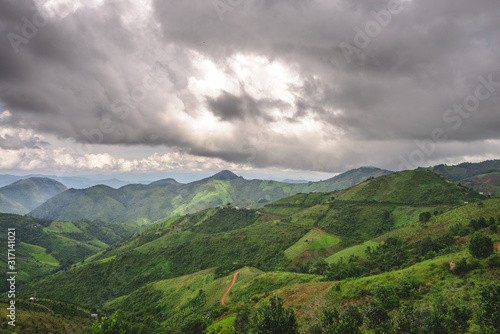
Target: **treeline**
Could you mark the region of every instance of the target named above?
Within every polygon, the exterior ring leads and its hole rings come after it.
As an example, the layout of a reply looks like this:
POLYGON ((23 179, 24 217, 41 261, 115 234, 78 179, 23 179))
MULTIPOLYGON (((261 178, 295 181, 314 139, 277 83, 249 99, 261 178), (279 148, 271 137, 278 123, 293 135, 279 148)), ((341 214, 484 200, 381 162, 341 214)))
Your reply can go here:
POLYGON ((352 305, 335 308, 325 308, 322 312, 320 319, 311 325, 305 333, 310 334, 359 334, 368 331, 372 333, 437 333, 444 334, 467 333, 473 325, 481 333, 500 333, 500 286, 492 284, 482 288, 476 298, 478 302, 476 307, 464 305, 458 302, 438 300, 431 306, 418 307, 414 305, 416 286, 415 282, 402 282, 396 285, 381 285, 375 288, 374 294, 360 306, 352 305))
POLYGON ((256 211, 243 209, 237 210, 231 207, 227 207, 224 209, 216 210, 215 214, 207 218, 203 223, 194 225, 195 224, 187 224, 186 227, 189 231, 196 233, 210 234, 223 233, 243 228, 252 224, 256 221, 259 215, 254 212, 256 211))
MULTIPOLYGON (((347 259, 341 258, 336 262, 329 264, 323 259, 313 262, 296 264, 287 270, 293 272, 310 273, 324 275, 329 281, 374 275, 389 271, 403 269, 425 260, 431 259, 439 255, 460 251, 460 246, 455 245, 455 236, 462 236, 464 230, 471 232, 469 227, 463 227, 457 223, 449 232, 434 238, 428 236, 413 243, 409 243, 396 237, 391 237, 377 247, 367 247, 365 251, 365 257, 352 256, 347 259)), ((479 234, 473 237, 469 246, 472 257, 481 258, 490 256, 493 252, 493 244, 490 237, 479 234)), ((463 273, 476 268, 473 261, 468 264, 463 258, 456 266, 455 273, 463 273)), ((487 264, 491 267, 496 267, 498 262, 497 255, 492 255, 492 259, 488 259, 487 264)))

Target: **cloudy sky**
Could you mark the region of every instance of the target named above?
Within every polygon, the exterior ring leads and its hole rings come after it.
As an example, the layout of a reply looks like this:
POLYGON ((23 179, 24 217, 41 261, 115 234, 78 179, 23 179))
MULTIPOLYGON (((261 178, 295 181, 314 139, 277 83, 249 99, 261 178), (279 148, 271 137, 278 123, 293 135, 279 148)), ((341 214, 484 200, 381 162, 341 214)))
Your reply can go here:
POLYGON ((362 166, 375 166, 395 170, 407 169, 425 165, 500 158, 500 2, 495 0, 108 0, 0 0, 0 171, 68 173, 215 171, 228 168, 240 173, 253 172, 306 175, 331 174, 362 166))

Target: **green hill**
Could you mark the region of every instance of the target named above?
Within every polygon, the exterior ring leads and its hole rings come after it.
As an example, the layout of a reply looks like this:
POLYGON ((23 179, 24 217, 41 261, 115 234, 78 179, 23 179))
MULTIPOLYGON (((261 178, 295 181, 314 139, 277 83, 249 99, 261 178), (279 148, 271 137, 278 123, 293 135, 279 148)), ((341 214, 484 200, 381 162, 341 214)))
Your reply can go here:
POLYGON ((161 180, 147 185, 130 185, 115 189, 105 186, 97 186, 82 190, 70 189, 56 196, 31 212, 30 216, 47 219, 70 221, 81 219, 99 219, 115 222, 133 222, 139 225, 145 225, 164 218, 196 212, 208 208, 231 203, 235 206, 256 208, 275 200, 301 192, 322 192, 338 190, 358 183, 368 178, 386 174, 391 172, 375 168, 364 167, 359 169, 347 172, 325 181, 299 184, 291 184, 274 181, 252 180, 246 180, 228 171, 221 172, 209 178, 187 184, 181 184, 172 179, 161 180))
POLYGON ((500 160, 490 160, 478 163, 463 163, 456 165, 449 166, 443 164, 432 167, 426 168, 447 178, 455 182, 459 182, 464 185, 472 188, 487 195, 490 194, 495 196, 500 194, 500 160))
POLYGON ((120 312, 120 321, 131 327, 130 332, 152 331, 151 326, 165 332, 184 333, 197 326, 218 332, 235 329, 245 333, 260 320, 257 315, 272 296, 281 296, 285 307, 294 308, 301 330, 307 333, 325 333, 332 326, 340 325, 337 319, 345 314, 354 314, 363 330, 377 332, 402 332, 412 323, 424 333, 462 333, 486 328, 495 315, 488 315, 486 301, 480 294, 493 282, 500 283, 500 258, 475 259, 469 254, 468 245, 475 232, 489 236, 496 246, 500 241, 497 226, 500 219, 500 198, 489 199, 429 171, 406 171, 371 179, 348 189, 327 193, 296 194, 268 204, 257 210, 238 209, 228 205, 156 222, 118 243, 95 254, 76 266, 36 280, 21 287, 22 294, 28 296, 36 292, 41 297, 77 304, 84 308, 96 308, 99 313, 120 312), (222 297, 227 291, 225 305, 221 305, 222 297), (450 270, 450 262, 456 263, 456 269, 450 270), (327 321, 324 315, 333 312, 327 321))
POLYGON ((64 185, 54 180, 47 178, 32 177, 27 179, 20 180, 0 188, 0 212, 20 214, 26 214, 52 197, 61 193, 67 189, 64 185))
MULTIPOLYGON (((12 214, 0 214, 0 263, 7 268, 7 232, 9 228, 15 228, 16 238, 15 250, 17 278, 23 283, 37 277, 43 276, 62 268, 67 268, 72 265, 132 234, 137 228, 123 224, 109 223, 98 221, 92 221, 62 222, 38 219, 12 214)), ((0 287, 1 291, 5 291, 7 284, 3 281, 0 287)))
POLYGON ((380 177, 370 182, 366 182, 340 192, 335 195, 336 199, 351 201, 371 201, 392 203, 418 205, 435 205, 449 203, 459 204, 465 201, 479 198, 476 193, 470 192, 467 188, 457 185, 445 178, 435 173, 428 171, 416 171, 412 172, 404 171, 380 177))
MULTIPOLYGON (((69 291, 78 288, 87 290, 66 301, 99 303, 94 292, 94 282, 104 287, 121 287, 106 292, 111 297, 127 293, 142 285, 155 280, 171 278, 218 266, 246 265, 265 270, 281 269, 290 264, 290 260, 301 262, 329 256, 350 244, 373 238, 396 228, 418 222, 420 212, 432 210, 447 211, 463 203, 464 199, 471 202, 478 200, 480 196, 470 192, 465 196, 462 187, 428 171, 408 171, 375 178, 349 189, 332 193, 298 194, 267 205, 258 211, 229 207, 208 209, 182 217, 176 217, 155 223, 121 243, 107 249, 88 260, 85 266, 81 266, 70 273, 60 272, 58 279, 60 287, 51 298, 67 298, 69 291), (408 197, 405 189, 413 189, 417 180, 426 181, 427 185, 411 190, 414 196, 408 197), (439 196, 445 188, 449 202, 443 202, 439 196), (398 185, 401 198, 397 198, 392 183, 398 185), (69 275, 73 278, 67 281, 64 275, 69 275), (372 188, 379 189, 373 193, 372 188)), ((51 284, 51 278, 42 285, 51 284)))

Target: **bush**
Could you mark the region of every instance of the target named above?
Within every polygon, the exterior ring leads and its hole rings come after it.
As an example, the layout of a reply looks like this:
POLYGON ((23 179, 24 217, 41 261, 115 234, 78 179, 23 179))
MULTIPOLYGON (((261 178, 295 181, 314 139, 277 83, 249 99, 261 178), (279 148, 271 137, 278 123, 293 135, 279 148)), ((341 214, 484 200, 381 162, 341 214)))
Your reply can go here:
POLYGON ((359 328, 363 322, 363 317, 361 313, 357 307, 353 306, 347 306, 344 310, 340 316, 339 312, 335 309, 324 309, 321 324, 321 333, 326 334, 356 334, 361 333, 359 328))
POLYGON ((415 333, 419 333, 419 328, 423 327, 422 319, 420 319, 419 314, 413 305, 404 305, 400 307, 394 321, 394 328, 395 332, 400 333, 406 333, 410 334, 415 333))
POLYGON ((116 312, 110 317, 103 317, 101 321, 95 320, 91 330, 91 334, 125 334, 128 328, 124 323, 119 314, 116 312))
POLYGON ((432 216, 430 212, 424 212, 419 215, 419 220, 421 223, 425 223, 429 221, 432 216))
POLYGON ((258 333, 267 334, 298 334, 298 326, 294 310, 290 308, 284 308, 282 299, 278 297, 271 297, 269 305, 262 306, 259 310, 257 326, 258 330, 258 333))
POLYGON ((471 239, 469 246, 469 250, 472 256, 476 258, 485 258, 489 256, 493 253, 493 242, 491 238, 482 234, 476 233, 471 239))
POLYGON ((369 300, 365 305, 363 309, 363 313, 365 317, 367 327, 376 331, 374 332, 378 332, 385 333, 390 331, 388 327, 390 322, 390 317, 386 309, 382 305, 381 303, 376 300, 369 300))
POLYGON ((491 268, 495 268, 500 267, 500 256, 496 255, 498 254, 492 254, 486 261, 487 265, 491 268))
POLYGON ((445 304, 439 304, 435 305, 434 309, 424 320, 425 325, 424 330, 431 333, 440 333, 444 334, 449 333, 467 333, 469 326, 468 320, 471 318, 472 310, 466 307, 459 305, 451 307, 445 304))
POLYGON ((374 295, 375 299, 379 301, 386 310, 391 310, 395 308, 398 308, 400 303, 397 295, 396 290, 393 285, 386 284, 382 285, 378 285, 375 289, 374 295))
POLYGON ((478 316, 478 320, 479 324, 485 332, 492 333, 497 333, 500 328, 500 286, 493 283, 490 286, 483 288, 480 294, 480 311, 478 316))

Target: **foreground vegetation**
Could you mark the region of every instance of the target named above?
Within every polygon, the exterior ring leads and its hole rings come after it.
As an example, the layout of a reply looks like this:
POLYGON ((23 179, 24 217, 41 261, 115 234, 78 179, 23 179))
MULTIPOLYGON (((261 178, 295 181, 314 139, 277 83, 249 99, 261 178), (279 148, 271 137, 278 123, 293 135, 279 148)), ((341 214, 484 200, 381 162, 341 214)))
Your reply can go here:
POLYGON ((25 297, 33 295, 59 301, 100 315, 101 319, 84 329, 91 334, 114 330, 129 333, 466 333, 494 333, 499 331, 498 323, 500 271, 499 243, 500 199, 482 196, 429 171, 413 171, 396 173, 369 180, 348 189, 330 193, 297 194, 268 204, 257 210, 238 209, 231 204, 159 221, 72 266, 47 277, 37 279, 20 288, 25 297))

